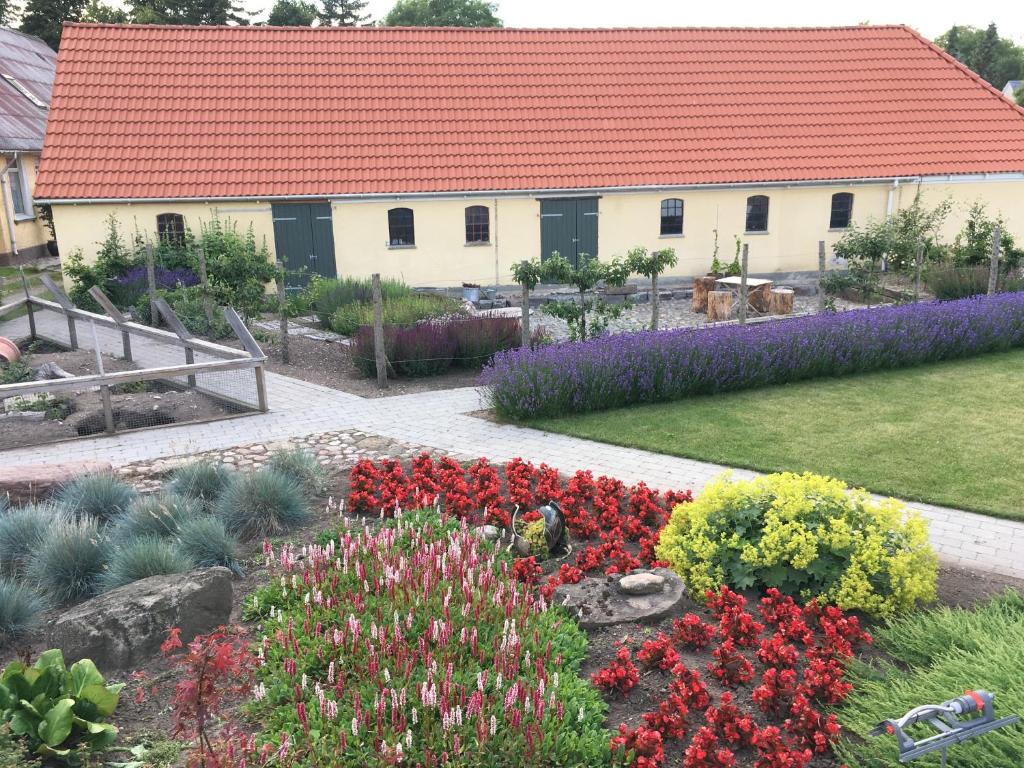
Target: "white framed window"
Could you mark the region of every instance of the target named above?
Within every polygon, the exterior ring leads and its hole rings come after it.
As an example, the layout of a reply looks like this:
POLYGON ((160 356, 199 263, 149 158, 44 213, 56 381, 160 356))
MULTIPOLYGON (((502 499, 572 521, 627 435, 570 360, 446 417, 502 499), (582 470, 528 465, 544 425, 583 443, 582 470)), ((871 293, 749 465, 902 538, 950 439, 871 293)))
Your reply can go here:
POLYGON ((19 157, 12 166, 8 166, 8 184, 10 191, 12 206, 16 218, 21 219, 34 218, 33 203, 28 185, 27 175, 23 166, 22 159, 19 157))

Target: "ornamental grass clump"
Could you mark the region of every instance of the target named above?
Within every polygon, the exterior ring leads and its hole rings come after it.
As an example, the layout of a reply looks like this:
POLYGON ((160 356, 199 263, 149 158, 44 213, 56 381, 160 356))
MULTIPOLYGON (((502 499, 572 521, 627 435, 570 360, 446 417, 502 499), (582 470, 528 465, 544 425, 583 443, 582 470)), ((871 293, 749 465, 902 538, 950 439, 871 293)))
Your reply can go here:
POLYGON ((935 599, 938 559, 928 544, 926 522, 894 500, 877 502, 861 489, 848 490, 839 480, 811 474, 779 473, 734 483, 727 475, 710 483, 694 502, 675 508, 655 550, 685 581, 690 591, 698 594, 725 584, 738 589, 778 589, 784 593, 881 616, 890 616, 935 599))
POLYGON ((198 567, 208 567, 221 566, 229 568, 238 576, 244 575, 237 558, 239 541, 229 533, 220 519, 213 517, 198 517, 189 520, 181 525, 175 538, 178 549, 183 553, 198 567))
POLYGON ((292 478, 272 469, 264 469, 242 476, 225 490, 217 505, 217 515, 224 523, 227 530, 243 540, 279 535, 306 523, 312 514, 307 498, 300 485, 292 478))
POLYGON ((380 528, 343 528, 324 545, 305 545, 301 552, 287 545, 275 552, 268 544, 264 549, 273 569, 270 584, 246 600, 246 616, 259 620, 265 630, 251 716, 263 727, 254 754, 267 744, 290 766, 404 765, 575 766, 611 764, 609 736, 603 725, 607 708, 596 689, 578 674, 586 652, 586 634, 560 609, 546 605, 533 588, 513 580, 511 563, 463 522, 443 524, 435 514, 421 513, 390 521, 380 528))
POLYGON ((50 528, 59 516, 61 509, 49 503, 28 505, 10 510, 0 516, 0 573, 10 576, 21 575, 32 555, 46 537, 50 528))
POLYGON ((311 500, 324 493, 327 486, 327 473, 315 455, 309 451, 301 448, 279 449, 270 454, 267 465, 271 469, 291 478, 297 482, 311 500))
POLYGON ((203 509, 200 500, 165 492, 152 495, 138 497, 127 510, 111 521, 110 537, 113 542, 120 544, 143 537, 164 538, 174 536, 185 521, 202 514, 203 509))
POLYGON ((200 460, 182 466, 172 472, 165 490, 175 494, 198 500, 206 510, 211 510, 224 492, 236 480, 236 471, 224 464, 207 460, 200 460))
POLYGON ((62 488, 56 496, 56 500, 71 513, 80 516, 87 516, 102 523, 110 520, 128 509, 136 497, 136 490, 110 473, 96 473, 76 478, 62 488))
POLYGON ((153 576, 182 573, 194 567, 193 561, 173 543, 154 536, 145 536, 121 544, 114 549, 107 568, 100 578, 101 591, 108 591, 135 581, 153 576))
POLYGON ((944 302, 921 303, 793 318, 768 323, 614 335, 587 341, 499 352, 484 370, 480 381, 488 388, 487 399, 501 416, 516 419, 557 416, 779 384, 818 377, 839 376, 961 358, 1024 346, 1024 293, 1009 293, 944 302))
POLYGON ((38 592, 27 584, 4 577, 0 577, 0 642, 8 642, 18 638, 39 626, 42 611, 46 608, 46 602, 38 592))
POLYGON ((109 545, 98 522, 90 517, 65 516, 57 519, 30 559, 26 572, 29 582, 37 584, 43 593, 56 603, 67 604, 91 597, 99 590, 100 580, 108 558, 109 545))

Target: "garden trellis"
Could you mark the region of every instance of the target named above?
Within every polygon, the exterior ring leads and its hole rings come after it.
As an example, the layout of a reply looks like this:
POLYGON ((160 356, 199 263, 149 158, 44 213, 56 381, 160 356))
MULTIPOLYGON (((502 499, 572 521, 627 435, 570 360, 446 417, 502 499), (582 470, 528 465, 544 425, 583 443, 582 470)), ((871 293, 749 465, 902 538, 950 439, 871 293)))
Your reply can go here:
POLYGON ((97 372, 84 375, 71 375, 54 365, 58 377, 0 385, 0 403, 16 397, 28 402, 98 391, 102 402, 89 428, 77 430, 81 435, 181 422, 268 411, 264 366, 267 358, 235 310, 225 306, 223 315, 241 343, 241 350, 192 336, 163 298, 154 299, 158 313, 170 330, 157 328, 135 322, 120 312, 98 286, 89 292, 105 311, 105 315, 78 308, 57 284, 44 275, 40 280, 53 299, 32 295, 23 281, 24 296, 0 306, 0 335, 70 351, 85 350, 95 352, 97 372), (216 404, 210 409, 191 407, 195 415, 176 413, 173 418, 162 412, 160 401, 171 391, 193 394, 205 404, 216 404), (145 405, 114 401, 111 395, 129 395, 142 391, 152 392, 145 405))

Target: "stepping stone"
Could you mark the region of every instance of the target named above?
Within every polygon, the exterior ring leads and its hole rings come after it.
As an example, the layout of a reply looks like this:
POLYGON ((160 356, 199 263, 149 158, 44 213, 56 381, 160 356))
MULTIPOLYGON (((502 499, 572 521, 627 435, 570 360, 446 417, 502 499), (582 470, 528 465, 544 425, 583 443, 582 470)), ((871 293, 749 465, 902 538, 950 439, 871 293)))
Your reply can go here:
POLYGON ((563 584, 556 587, 552 601, 553 605, 562 605, 576 617, 583 628, 593 628, 624 623, 636 623, 655 622, 663 618, 681 613, 688 600, 685 586, 681 579, 669 569, 660 568, 649 571, 635 571, 628 576, 588 577, 576 584, 563 584), (630 594, 627 590, 643 589, 647 591, 630 594))

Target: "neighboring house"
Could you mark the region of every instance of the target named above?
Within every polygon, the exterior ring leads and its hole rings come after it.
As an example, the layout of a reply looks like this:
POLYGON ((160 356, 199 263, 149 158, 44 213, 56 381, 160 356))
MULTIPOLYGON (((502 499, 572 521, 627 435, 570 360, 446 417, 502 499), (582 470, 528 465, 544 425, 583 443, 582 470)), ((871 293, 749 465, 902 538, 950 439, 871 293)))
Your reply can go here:
POLYGON ((37 197, 52 204, 61 253, 94 257, 105 217, 115 213, 126 231, 171 238, 218 215, 251 227, 287 265, 326 275, 383 273, 419 285, 456 285, 462 281, 508 283, 513 262, 549 254, 613 256, 635 246, 675 248, 680 257, 675 275, 703 274, 711 261, 716 228, 721 258, 731 259, 735 234, 750 244, 751 272, 810 270, 817 267, 818 241, 834 242, 851 223, 881 218, 911 201, 918 189, 930 203, 952 195, 958 204, 946 234, 959 230, 968 206, 980 198, 1024 237, 1024 111, 910 28, 862 26, 830 29, 595 29, 585 30, 203 27, 71 25, 64 32, 37 197))
POLYGON ((56 65, 56 54, 40 39, 6 28, 0 28, 0 208, 0 264, 27 263, 47 252, 46 244, 50 237, 49 229, 37 213, 33 204, 33 189, 46 129, 47 116, 56 65))
POLYGON ((1010 80, 1005 85, 1002 92, 1004 96, 1011 100, 1015 100, 1017 91, 1021 89, 1022 85, 1024 85, 1024 81, 1018 80, 1010 80))

